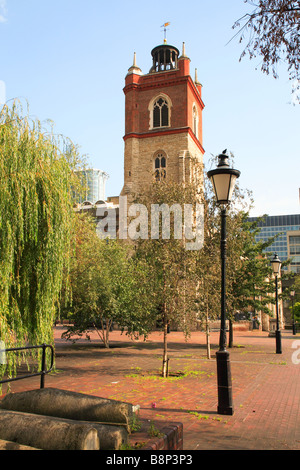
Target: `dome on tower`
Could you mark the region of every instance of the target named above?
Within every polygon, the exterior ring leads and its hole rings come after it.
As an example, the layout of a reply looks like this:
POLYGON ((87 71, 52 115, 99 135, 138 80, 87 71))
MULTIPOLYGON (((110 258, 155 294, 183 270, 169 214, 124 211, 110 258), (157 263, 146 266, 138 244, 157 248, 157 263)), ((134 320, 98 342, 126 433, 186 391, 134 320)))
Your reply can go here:
POLYGON ((175 47, 167 44, 163 44, 156 47, 151 51, 153 62, 153 64, 150 70, 150 73, 156 72, 160 72, 170 70, 177 69, 179 50, 175 47))

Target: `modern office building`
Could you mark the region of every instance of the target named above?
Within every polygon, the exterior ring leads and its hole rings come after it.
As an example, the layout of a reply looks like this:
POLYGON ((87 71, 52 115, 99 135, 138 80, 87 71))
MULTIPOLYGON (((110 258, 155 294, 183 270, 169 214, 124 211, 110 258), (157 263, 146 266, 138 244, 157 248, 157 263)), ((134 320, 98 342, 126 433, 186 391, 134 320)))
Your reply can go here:
POLYGON ((105 201, 105 188, 106 182, 109 177, 109 175, 103 171, 98 169, 88 169, 77 172, 81 175, 81 181, 83 189, 83 194, 79 196, 75 196, 76 202, 80 204, 85 204, 93 205, 100 201, 105 201))
MULTIPOLYGON (((282 262, 291 259, 291 263, 287 270, 297 273, 300 273, 300 214, 296 214, 292 215, 265 216, 264 220, 258 222, 258 227, 260 228, 260 232, 256 237, 256 241, 261 240, 265 241, 276 235, 279 235, 272 245, 264 250, 268 253, 277 253, 282 262)), ((253 222, 259 218, 253 217, 248 219, 253 222)))

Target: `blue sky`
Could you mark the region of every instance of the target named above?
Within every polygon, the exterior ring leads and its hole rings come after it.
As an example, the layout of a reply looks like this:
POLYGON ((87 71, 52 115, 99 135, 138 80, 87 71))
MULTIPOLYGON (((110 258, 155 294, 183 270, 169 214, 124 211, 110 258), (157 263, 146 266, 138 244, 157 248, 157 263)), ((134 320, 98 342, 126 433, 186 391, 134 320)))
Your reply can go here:
POLYGON ((118 195, 123 186, 124 79, 136 51, 138 66, 147 74, 151 66, 151 49, 163 42, 163 32, 160 26, 165 22, 171 22, 167 35, 168 42, 181 50, 183 41, 186 45, 186 53, 191 60, 191 75, 198 69, 198 78, 203 86, 203 100, 206 106, 203 115, 203 144, 206 152, 204 162, 207 166, 211 154, 216 154, 226 148, 235 154, 235 167, 241 171, 240 185, 253 191, 255 207, 250 215, 274 215, 299 213, 299 187, 300 149, 299 140, 300 106, 292 104, 291 86, 284 63, 279 69, 280 79, 276 80, 260 71, 260 57, 251 61, 247 58, 238 61, 242 48, 237 39, 227 43, 234 35, 232 23, 252 8, 241 0, 207 2, 203 0, 185 2, 174 0, 144 2, 134 0, 109 2, 100 0, 0 0, 0 101, 4 85, 6 100, 17 98, 28 101, 31 114, 41 120, 52 119, 55 124, 55 131, 68 137, 79 146, 82 153, 89 155, 89 164, 110 174, 107 184, 107 196, 118 195))

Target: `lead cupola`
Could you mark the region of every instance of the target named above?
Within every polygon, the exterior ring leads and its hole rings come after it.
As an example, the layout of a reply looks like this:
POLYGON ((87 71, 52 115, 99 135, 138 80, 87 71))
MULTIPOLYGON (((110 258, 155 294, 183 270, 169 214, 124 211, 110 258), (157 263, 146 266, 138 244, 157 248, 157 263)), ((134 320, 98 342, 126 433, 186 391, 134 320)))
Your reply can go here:
POLYGON ((173 46, 167 44, 163 44, 154 48, 151 52, 153 61, 153 64, 150 70, 150 73, 161 72, 169 70, 173 70, 178 68, 178 60, 179 52, 177 48, 173 46))

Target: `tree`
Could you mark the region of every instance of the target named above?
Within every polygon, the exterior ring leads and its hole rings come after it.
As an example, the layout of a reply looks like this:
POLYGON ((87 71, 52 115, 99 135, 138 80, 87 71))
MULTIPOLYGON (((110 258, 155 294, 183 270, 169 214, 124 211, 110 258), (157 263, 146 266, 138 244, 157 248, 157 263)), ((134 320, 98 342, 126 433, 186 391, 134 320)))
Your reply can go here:
MULTIPOLYGON (((268 305, 275 302, 272 295, 274 292, 274 283, 270 281, 272 274, 272 270, 269 259, 263 251, 271 245, 276 237, 271 237, 265 241, 256 241, 255 236, 259 232, 258 221, 248 222, 248 212, 239 212, 231 221, 232 226, 229 232, 231 241, 228 256, 229 260, 228 265, 228 314, 231 325, 235 312, 250 309, 254 311, 261 311, 267 314, 272 313, 268 305)), ((232 347, 233 337, 233 332, 230 328, 230 334, 229 343, 232 347)))
MULTIPOLYGON (((196 271, 199 282, 199 287, 198 296, 200 293, 199 312, 198 318, 206 325, 207 345, 207 356, 210 357, 209 333, 210 327, 210 321, 220 317, 221 266, 220 260, 221 250, 220 244, 221 240, 221 221, 220 212, 210 180, 206 177, 204 181, 205 227, 205 240, 203 249, 197 255, 197 269, 196 271)), ((240 259, 242 255, 241 246, 236 243, 240 240, 240 235, 242 231, 240 225, 241 215, 245 209, 250 207, 252 203, 252 196, 250 192, 246 190, 241 190, 237 180, 234 190, 233 198, 226 211, 227 226, 226 235, 226 302, 226 314, 230 324, 231 316, 231 303, 235 297, 236 293, 232 291, 230 279, 232 273, 239 269, 240 259)), ((216 157, 212 157, 211 164, 216 160, 216 157)), ((231 158, 233 161, 234 157, 231 153, 231 158)))
POLYGON ((294 300, 295 302, 300 301, 300 275, 298 274, 296 275, 294 275, 294 281, 290 289, 291 290, 295 291, 295 295, 294 300))
MULTIPOLYGON (((264 253, 265 249, 273 243, 276 237, 272 237, 265 242, 256 242, 255 237, 259 230, 258 221, 250 223, 248 217, 252 204, 252 195, 250 191, 241 189, 237 181, 235 187, 233 197, 227 210, 226 273, 226 316, 229 321, 229 347, 233 342, 233 326, 234 314, 238 311, 250 308, 270 313, 268 305, 275 300, 269 295, 274 292, 274 283, 269 281, 272 271, 269 260, 264 253)), ((202 306, 207 312, 211 312, 211 318, 216 318, 214 310, 218 312, 220 281, 221 273, 218 253, 220 252, 220 215, 216 205, 210 182, 205 180, 206 221, 205 228, 205 242, 203 250, 199 253, 200 269, 198 273, 200 284, 203 288, 202 293, 202 306)))
MULTIPOLYGON (((159 224, 159 232, 156 237, 139 238, 136 242, 136 256, 146 262, 150 268, 152 289, 155 294, 155 301, 158 320, 162 321, 163 337, 163 349, 162 376, 166 378, 168 367, 168 331, 171 324, 180 325, 187 337, 195 318, 195 286, 192 282, 192 252, 186 249, 186 240, 182 225, 178 226, 174 223, 176 210, 180 211, 180 218, 183 213, 184 204, 189 204, 195 208, 195 204, 198 198, 197 193, 197 187, 193 184, 178 184, 171 182, 161 182, 153 184, 150 188, 137 198, 137 202, 147 208, 147 213, 153 215, 152 208, 164 208, 170 212, 170 219, 162 218, 159 224), (163 236, 164 220, 169 222, 168 227, 170 231, 167 237, 163 236), (177 233, 178 227, 181 233, 177 233)), ((148 221, 153 224, 153 216, 148 221)), ((150 232, 152 227, 148 226, 150 232)), ((184 222, 181 217, 180 222, 184 222)))
POLYGON ((62 308, 62 313, 67 316, 73 323, 62 336, 68 338, 85 335, 90 339, 89 332, 93 327, 106 347, 109 348, 109 333, 114 322, 124 331, 133 336, 142 334, 146 336, 153 324, 152 311, 151 292, 149 288, 147 268, 144 263, 133 258, 126 246, 115 240, 101 239, 97 236, 94 222, 89 216, 78 215, 74 232, 76 248, 72 261, 70 276, 71 297, 62 308))
POLYGON ((204 244, 203 248, 195 253, 195 265, 194 270, 195 280, 197 287, 196 297, 197 319, 198 323, 205 329, 206 335, 207 358, 211 358, 210 345, 210 322, 220 317, 220 300, 221 278, 220 251, 220 235, 219 237, 220 223, 219 216, 214 198, 207 188, 208 181, 205 178, 205 184, 206 188, 204 200, 204 244))
MULTIPOLYGON (((29 344, 34 345, 53 342, 53 324, 60 293, 68 268, 71 251, 71 236, 74 220, 70 190, 73 183, 74 172, 79 160, 78 152, 73 145, 65 139, 55 136, 51 130, 46 132, 39 121, 32 121, 28 115, 23 115, 21 104, 15 101, 10 109, 6 104, 0 112, 0 286, 0 338, 7 348, 29 344), (68 143, 68 154, 64 151, 68 143)), ((7 354, 8 365, 4 372, 12 376, 16 364, 15 355, 7 354)))
POLYGON ((294 314, 294 317, 296 322, 300 322, 300 302, 296 302, 293 307, 291 306, 289 307, 291 311, 291 314, 294 314))
POLYGON ((294 89, 296 93, 300 88, 300 57, 299 53, 300 43, 300 0, 259 0, 255 2, 247 0, 245 1, 255 7, 252 13, 248 13, 234 23, 233 28, 240 28, 236 35, 240 35, 240 42, 244 42, 245 33, 249 33, 249 37, 240 59, 248 54, 251 60, 258 55, 262 57, 262 63, 261 70, 268 75, 271 71, 275 78, 278 78, 278 72, 277 67, 280 62, 286 62, 290 79, 294 81, 294 89))

